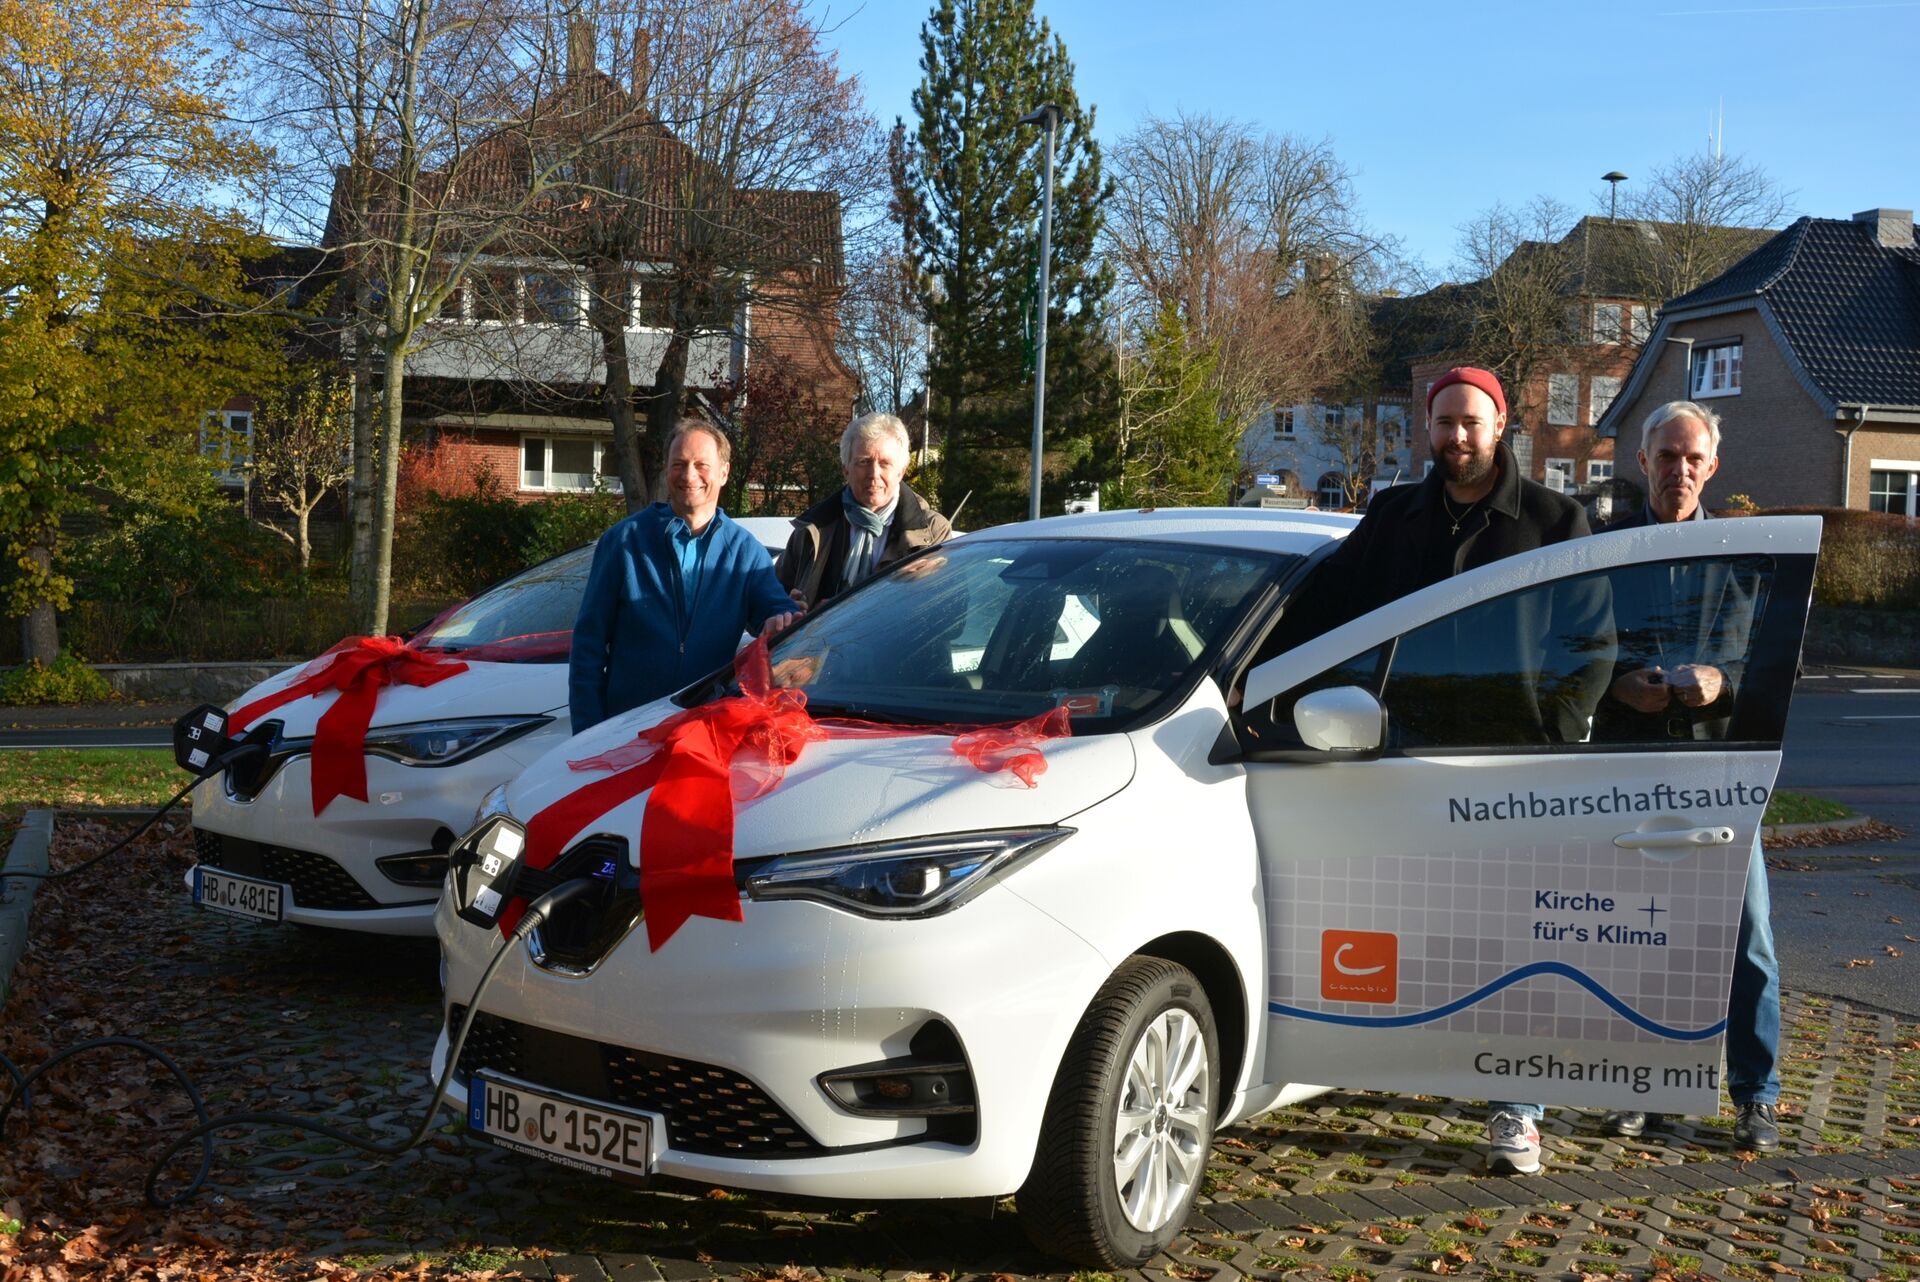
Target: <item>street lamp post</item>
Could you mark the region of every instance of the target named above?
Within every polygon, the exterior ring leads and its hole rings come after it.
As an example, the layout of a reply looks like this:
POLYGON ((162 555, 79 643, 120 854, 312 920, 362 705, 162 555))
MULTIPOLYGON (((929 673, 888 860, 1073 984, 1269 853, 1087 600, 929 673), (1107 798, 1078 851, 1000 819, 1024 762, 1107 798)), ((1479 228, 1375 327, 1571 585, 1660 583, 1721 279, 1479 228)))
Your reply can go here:
POLYGON ((1609 222, 1614 222, 1617 211, 1617 191, 1619 183, 1629 180, 1628 176, 1616 170, 1602 176, 1602 180, 1608 182, 1610 186, 1610 197, 1609 222))
POLYGON ((1041 513, 1041 497, 1049 288, 1051 221, 1053 201, 1055 151, 1057 132, 1062 113, 1057 105, 1048 103, 1019 120, 1021 124, 1043 124, 1047 131, 1047 140, 1041 250, 1036 304, 1038 324, 1034 363, 1035 377, 1029 512, 1029 519, 1038 519, 1041 513))

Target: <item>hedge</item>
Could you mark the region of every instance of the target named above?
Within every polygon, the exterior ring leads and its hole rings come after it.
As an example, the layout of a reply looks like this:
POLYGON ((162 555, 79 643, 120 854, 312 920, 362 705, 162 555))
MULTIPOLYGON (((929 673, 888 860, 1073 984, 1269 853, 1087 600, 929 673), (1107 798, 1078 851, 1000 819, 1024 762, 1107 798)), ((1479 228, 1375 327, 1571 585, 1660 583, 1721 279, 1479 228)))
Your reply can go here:
MULTIPOLYGON (((211 662, 309 658, 354 632, 352 608, 344 594, 296 598, 258 597, 209 601, 180 600, 168 617, 155 617, 148 607, 109 601, 77 601, 60 619, 62 645, 95 664, 123 662, 211 662)), ((397 631, 418 626, 455 602, 453 597, 396 597, 389 611, 390 626, 397 631)), ((20 662, 18 628, 0 629, 0 667, 20 662)))
POLYGON ((1920 610, 1920 519, 1883 513, 1828 507, 1793 507, 1763 510, 1760 515, 1816 514, 1824 519, 1820 559, 1814 589, 1815 603, 1831 607, 1894 610, 1920 610))

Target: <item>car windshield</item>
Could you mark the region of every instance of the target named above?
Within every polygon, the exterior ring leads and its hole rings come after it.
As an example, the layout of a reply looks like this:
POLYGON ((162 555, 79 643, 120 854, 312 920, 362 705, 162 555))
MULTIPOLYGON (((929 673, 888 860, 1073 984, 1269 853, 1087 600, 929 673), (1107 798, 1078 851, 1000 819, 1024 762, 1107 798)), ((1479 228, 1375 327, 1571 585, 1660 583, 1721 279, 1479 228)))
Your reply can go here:
POLYGON ((813 715, 905 723, 980 725, 1019 720, 1065 705, 1079 734, 1119 731, 1144 722, 1165 701, 1186 689, 1250 608, 1259 591, 1292 557, 1171 543, 1068 539, 990 540, 976 536, 922 555, 790 629, 770 649, 775 684, 805 689, 813 715))
POLYGON ((498 648, 488 653, 505 661, 564 662, 567 657, 567 640, 577 616, 594 549, 590 546, 554 557, 498 584, 442 616, 411 640, 412 646, 456 653, 484 646, 498 648))

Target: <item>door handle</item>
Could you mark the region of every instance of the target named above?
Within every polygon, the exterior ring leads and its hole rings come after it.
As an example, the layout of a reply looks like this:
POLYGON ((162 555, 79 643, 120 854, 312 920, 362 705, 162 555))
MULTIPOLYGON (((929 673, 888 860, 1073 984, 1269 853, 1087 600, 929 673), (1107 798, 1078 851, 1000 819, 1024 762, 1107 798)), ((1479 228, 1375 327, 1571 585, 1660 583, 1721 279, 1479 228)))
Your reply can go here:
POLYGON ((1733 844, 1735 832, 1729 827, 1700 827, 1672 830, 1636 831, 1620 834, 1614 838, 1614 846, 1625 849, 1650 850, 1668 850, 1733 844))

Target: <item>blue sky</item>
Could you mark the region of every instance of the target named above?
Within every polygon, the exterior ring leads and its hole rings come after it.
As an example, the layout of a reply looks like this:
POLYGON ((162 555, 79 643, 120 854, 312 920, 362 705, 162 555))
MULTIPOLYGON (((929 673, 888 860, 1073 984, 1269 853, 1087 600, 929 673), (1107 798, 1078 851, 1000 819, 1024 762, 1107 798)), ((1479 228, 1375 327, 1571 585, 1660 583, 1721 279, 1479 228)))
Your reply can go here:
MULTIPOLYGON (((1310 4, 1281 0, 1039 0, 1038 9, 1065 40, 1082 100, 1097 105, 1097 133, 1108 145, 1146 115, 1191 111, 1238 118, 1272 131, 1331 136, 1338 153, 1355 172, 1362 209, 1375 228, 1402 237, 1408 252, 1438 275, 1453 258, 1458 226, 1498 200, 1517 205, 1544 193, 1585 212, 1609 169, 1643 176, 1670 157, 1705 146, 1712 117, 1724 106, 1726 150, 1759 162, 1793 197, 1795 212, 1838 218, 1869 207, 1920 205, 1920 106, 1913 89, 1920 50, 1920 0, 1622 0, 1608 4, 1570 2, 1421 4, 1357 0, 1310 4)), ((919 73, 919 25, 932 6, 908 0, 836 0, 826 13, 845 70, 861 77, 869 107, 886 125, 907 114, 919 73)))

